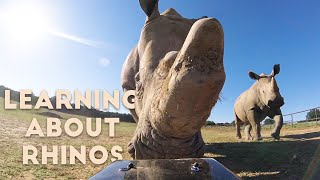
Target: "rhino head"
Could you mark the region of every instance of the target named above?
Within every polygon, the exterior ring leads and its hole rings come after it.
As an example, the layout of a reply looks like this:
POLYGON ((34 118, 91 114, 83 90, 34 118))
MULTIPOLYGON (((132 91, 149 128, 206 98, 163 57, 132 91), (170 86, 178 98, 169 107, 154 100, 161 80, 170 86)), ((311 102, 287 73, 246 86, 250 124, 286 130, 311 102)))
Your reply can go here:
POLYGON ((131 90, 135 90, 135 96, 133 100, 135 104, 135 109, 129 110, 138 124, 133 138, 128 146, 128 150, 132 157, 138 159, 166 158, 201 157, 203 154, 204 143, 202 139, 200 130, 209 116, 212 108, 216 103, 226 78, 223 64, 224 44, 224 39, 223 30, 218 20, 211 18, 188 19, 183 17, 177 12, 171 8, 160 14, 158 8, 158 0, 140 0, 140 4, 147 17, 139 39, 138 45, 130 52, 123 66, 122 75, 122 86, 124 91, 131 90))
POLYGON ((281 95, 275 77, 280 71, 280 66, 281 65, 278 64, 274 65, 273 69, 270 75, 266 75, 264 74, 258 75, 255 73, 250 71, 249 73, 249 77, 254 80, 257 80, 257 87, 258 95, 262 102, 267 106, 271 108, 276 108, 280 107, 284 105, 284 99, 281 95))

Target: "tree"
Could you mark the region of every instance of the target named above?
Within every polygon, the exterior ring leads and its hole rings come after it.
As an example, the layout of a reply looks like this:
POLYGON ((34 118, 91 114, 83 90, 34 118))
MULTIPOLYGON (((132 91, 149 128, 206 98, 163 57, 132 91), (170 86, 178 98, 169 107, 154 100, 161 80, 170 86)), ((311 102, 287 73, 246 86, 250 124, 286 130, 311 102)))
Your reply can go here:
POLYGON ((208 122, 207 120, 205 126, 215 126, 216 124, 212 121, 208 120, 208 122))
POLYGON ((229 124, 232 126, 235 126, 235 121, 233 121, 229 124))
POLYGON ((275 123, 276 122, 272 119, 269 118, 264 120, 264 125, 270 125, 275 123))
POLYGON ((306 118, 308 120, 315 120, 316 118, 319 119, 320 117, 320 110, 318 109, 313 109, 311 110, 307 113, 306 118))

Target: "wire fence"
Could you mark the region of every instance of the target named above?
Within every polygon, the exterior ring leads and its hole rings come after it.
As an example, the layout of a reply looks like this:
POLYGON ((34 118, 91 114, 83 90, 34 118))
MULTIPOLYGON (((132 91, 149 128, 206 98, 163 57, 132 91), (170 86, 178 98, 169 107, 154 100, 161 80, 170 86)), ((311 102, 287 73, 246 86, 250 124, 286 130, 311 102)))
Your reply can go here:
MULTIPOLYGON (((320 106, 314 108, 296 112, 291 113, 283 115, 283 120, 284 124, 291 125, 293 126, 294 124, 303 123, 310 123, 310 125, 311 125, 315 124, 320 125, 320 106), (310 113, 309 115, 307 114, 310 113)), ((216 123, 212 121, 207 121, 205 126, 235 126, 235 124, 233 120, 231 123, 225 122, 227 123, 216 123)), ((271 118, 267 117, 266 118, 262 123, 262 125, 266 126, 270 126, 271 129, 274 125, 274 120, 273 123, 267 122, 266 121, 271 118)))
POLYGON ((313 122, 317 124, 319 123, 320 125, 320 107, 316 107, 316 108, 309 109, 292 113, 287 114, 283 115, 285 125, 286 124, 291 124, 292 126, 297 123, 309 122, 313 122))

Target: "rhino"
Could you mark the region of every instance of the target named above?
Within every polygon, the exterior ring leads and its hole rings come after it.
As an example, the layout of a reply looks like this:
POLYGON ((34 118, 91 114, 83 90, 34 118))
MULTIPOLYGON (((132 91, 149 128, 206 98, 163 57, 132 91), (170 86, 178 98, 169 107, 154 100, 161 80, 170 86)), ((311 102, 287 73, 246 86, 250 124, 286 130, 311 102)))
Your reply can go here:
POLYGON ((226 78, 223 62, 224 48, 224 35, 222 27, 218 20, 214 18, 207 18, 206 16, 196 19, 188 19, 183 17, 175 10, 171 8, 160 14, 158 8, 159 0, 140 0, 140 5, 146 16, 146 20, 141 32, 140 38, 138 43, 129 54, 126 59, 123 66, 121 78, 122 87, 125 92, 133 89, 135 96, 131 99, 136 107, 130 111, 134 119, 138 123, 132 139, 128 145, 128 153, 135 159, 168 159, 181 158, 202 157, 204 153, 204 142, 201 135, 201 128, 205 123, 218 99, 226 78))
POLYGON ((234 107, 234 112, 236 131, 236 137, 241 139, 240 126, 245 123, 245 129, 246 139, 249 140, 253 139, 255 140, 261 140, 261 123, 267 116, 275 120, 275 126, 272 131, 271 136, 276 139, 280 139, 280 131, 283 125, 283 118, 282 113, 280 107, 284 106, 284 99, 281 95, 275 77, 280 71, 280 64, 274 65, 272 73, 269 75, 263 74, 263 73, 259 75, 251 71, 248 73, 250 78, 256 81, 251 87, 240 95, 235 102, 234 107), (250 133, 252 129, 254 134, 252 139, 252 137, 250 133))

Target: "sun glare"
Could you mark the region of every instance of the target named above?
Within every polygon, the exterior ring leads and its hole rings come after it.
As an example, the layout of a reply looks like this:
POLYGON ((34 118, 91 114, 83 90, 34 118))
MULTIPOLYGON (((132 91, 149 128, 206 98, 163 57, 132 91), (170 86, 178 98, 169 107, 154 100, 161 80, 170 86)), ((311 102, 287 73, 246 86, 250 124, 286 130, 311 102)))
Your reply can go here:
POLYGON ((48 17, 45 12, 41 8, 34 5, 20 5, 18 6, 14 6, 6 10, 4 14, 4 18, 5 26, 7 30, 11 37, 9 38, 16 42, 23 43, 31 43, 40 40, 49 30, 49 21, 48 17))

